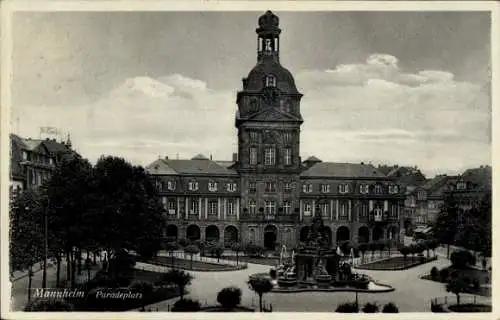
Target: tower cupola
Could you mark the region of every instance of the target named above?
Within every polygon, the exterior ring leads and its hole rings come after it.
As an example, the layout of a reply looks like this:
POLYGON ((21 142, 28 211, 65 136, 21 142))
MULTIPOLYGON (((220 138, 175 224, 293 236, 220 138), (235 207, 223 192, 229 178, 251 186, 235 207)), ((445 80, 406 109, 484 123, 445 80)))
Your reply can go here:
POLYGON ((279 34, 281 33, 281 29, 279 27, 279 18, 275 14, 268 10, 265 14, 259 17, 258 22, 259 27, 255 30, 258 35, 258 62, 265 58, 270 58, 279 61, 279 34))

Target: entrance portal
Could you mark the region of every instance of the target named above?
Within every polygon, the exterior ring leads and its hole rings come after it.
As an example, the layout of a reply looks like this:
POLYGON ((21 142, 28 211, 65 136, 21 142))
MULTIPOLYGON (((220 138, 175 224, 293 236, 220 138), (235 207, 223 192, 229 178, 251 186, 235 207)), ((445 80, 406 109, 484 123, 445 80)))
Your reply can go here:
POLYGON ((277 237, 277 229, 276 227, 272 225, 268 225, 264 230, 264 247, 268 250, 275 250, 277 237))

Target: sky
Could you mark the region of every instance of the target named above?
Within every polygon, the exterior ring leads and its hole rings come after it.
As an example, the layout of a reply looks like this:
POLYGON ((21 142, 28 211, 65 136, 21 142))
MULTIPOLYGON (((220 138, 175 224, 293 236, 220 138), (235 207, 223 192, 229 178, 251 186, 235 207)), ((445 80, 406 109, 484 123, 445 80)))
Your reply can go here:
MULTIPOLYGON (((236 92, 241 89, 241 81, 256 64, 256 22, 262 12, 17 12, 13 18, 12 131, 27 137, 38 138, 40 126, 53 126, 70 133, 73 144, 82 155, 94 161, 101 155, 120 155, 135 164, 147 165, 159 157, 190 158, 199 153, 221 160, 229 160, 237 149, 234 123, 236 92)), ((303 94, 301 111, 305 121, 301 133, 301 154, 303 159, 312 155, 329 162, 367 162, 418 166, 428 176, 440 173, 457 174, 467 168, 491 164, 490 41, 490 13, 478 12, 275 12, 281 18, 280 58, 282 65, 293 73, 298 88, 303 94)))

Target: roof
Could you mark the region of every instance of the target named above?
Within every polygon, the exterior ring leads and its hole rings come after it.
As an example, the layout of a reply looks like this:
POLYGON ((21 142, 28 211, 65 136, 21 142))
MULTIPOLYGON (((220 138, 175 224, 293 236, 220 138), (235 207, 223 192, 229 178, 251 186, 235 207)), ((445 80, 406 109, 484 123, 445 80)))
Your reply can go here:
POLYGON ((314 156, 311 156, 307 158, 304 162, 321 162, 321 160, 314 156))
POLYGON ((162 175, 237 175, 236 171, 231 169, 212 160, 206 159, 195 159, 196 157, 190 160, 170 159, 158 159, 146 167, 146 171, 151 174, 162 175))
POLYGON ((424 189, 431 195, 442 195, 447 189, 447 185, 455 182, 457 178, 456 176, 439 175, 431 179, 427 180, 425 184, 420 187, 424 189))
POLYGON ((295 84, 295 81, 291 72, 285 68, 277 61, 272 58, 272 56, 266 56, 250 71, 246 79, 246 86, 244 87, 244 91, 260 92, 265 86, 265 76, 271 74, 276 78, 276 86, 282 93, 299 94, 295 84))
POLYGON ((468 182, 480 188, 485 188, 491 187, 491 183, 492 176, 491 178, 492 171, 490 166, 482 166, 480 167, 466 170, 460 177, 461 180, 468 182))
POLYGON ((52 154, 60 153, 64 153, 71 152, 71 149, 65 144, 54 140, 46 139, 47 140, 43 140, 43 143, 46 147, 48 151, 52 154))
POLYGON ((301 176, 306 177, 327 177, 350 178, 385 178, 386 176, 377 170, 373 165, 369 164, 345 163, 319 162, 308 169, 302 172, 301 176))
POLYGON ((191 159, 192 160, 208 160, 208 158, 202 154, 197 154, 196 156, 191 159))

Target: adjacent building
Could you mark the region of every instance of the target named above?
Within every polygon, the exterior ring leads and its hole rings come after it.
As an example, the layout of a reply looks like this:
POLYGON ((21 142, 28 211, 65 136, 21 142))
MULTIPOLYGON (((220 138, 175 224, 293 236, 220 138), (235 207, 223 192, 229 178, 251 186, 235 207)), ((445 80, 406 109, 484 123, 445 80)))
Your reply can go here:
POLYGON ((280 62, 280 37, 279 18, 269 11, 258 19, 257 38, 257 64, 242 81, 242 89, 237 93, 235 123, 237 129, 238 151, 231 161, 218 161, 199 155, 187 160, 162 158, 155 161, 145 168, 154 179, 165 208, 168 224, 165 231, 167 239, 172 240, 183 238, 228 244, 234 242, 259 244, 273 250, 282 244, 292 248, 299 241, 305 241, 311 219, 316 215, 322 216, 331 245, 347 242, 368 242, 388 239, 399 242, 402 223, 405 190, 370 164, 324 162, 314 156, 302 161, 300 155, 300 138, 301 126, 304 121, 301 114, 301 94, 297 89, 293 76, 280 62))
POLYGON ((15 134, 10 134, 10 187, 11 195, 26 189, 33 189, 42 185, 45 181, 49 179, 57 163, 74 152, 71 148, 71 142, 69 138, 66 142, 59 142, 53 139, 39 139, 23 138, 15 134))

